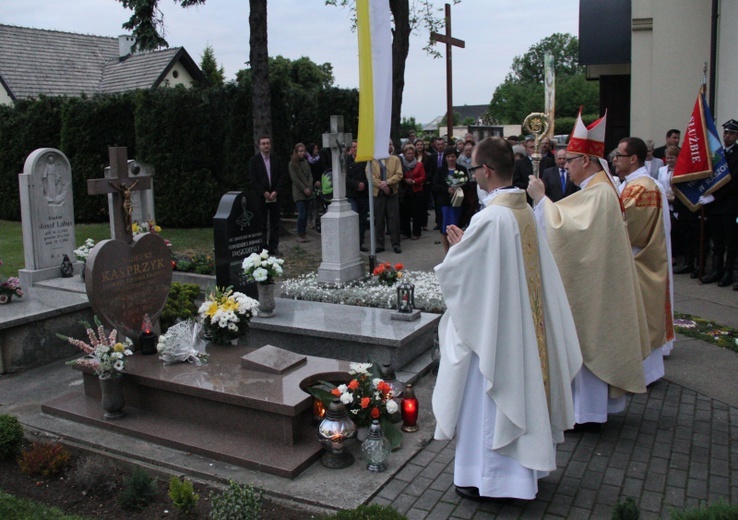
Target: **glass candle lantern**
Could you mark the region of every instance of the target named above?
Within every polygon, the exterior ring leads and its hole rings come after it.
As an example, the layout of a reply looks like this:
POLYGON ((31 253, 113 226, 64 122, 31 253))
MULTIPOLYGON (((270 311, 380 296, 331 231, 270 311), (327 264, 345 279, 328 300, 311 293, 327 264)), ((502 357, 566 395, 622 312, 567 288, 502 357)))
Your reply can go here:
POLYGON ((345 406, 338 399, 334 399, 328 407, 324 418, 318 427, 318 439, 325 450, 320 462, 326 467, 333 469, 338 469, 350 466, 354 461, 354 457, 346 448, 355 440, 357 432, 355 425, 348 416, 345 406))
POLYGON ((143 355, 152 355, 157 353, 157 348, 158 338, 157 334, 153 332, 153 326, 150 318, 148 314, 145 314, 142 325, 141 332, 139 336, 139 347, 143 355))
POLYGON ((401 411, 403 423, 401 429, 406 432, 416 432, 420 428, 417 426, 418 414, 418 402, 413 390, 412 385, 408 384, 404 391, 404 396, 401 405, 401 411))
POLYGON ((368 432, 368 435, 361 448, 362 456, 367 465, 367 470, 375 472, 383 472, 386 468, 386 461, 390 454, 391 450, 389 441, 384 437, 384 433, 381 426, 377 420, 373 420, 368 432))
POLYGON ((407 282, 402 282, 397 285, 397 311, 401 313, 412 313, 414 306, 414 284, 407 282))

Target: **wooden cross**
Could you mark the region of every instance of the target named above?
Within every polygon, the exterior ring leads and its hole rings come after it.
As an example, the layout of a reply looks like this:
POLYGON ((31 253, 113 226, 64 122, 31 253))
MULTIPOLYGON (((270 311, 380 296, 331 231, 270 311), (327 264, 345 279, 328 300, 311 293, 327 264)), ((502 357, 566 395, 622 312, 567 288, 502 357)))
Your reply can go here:
POLYGON ((128 160, 126 147, 109 147, 109 154, 111 173, 111 178, 95 179, 88 179, 88 194, 92 195, 113 194, 113 212, 110 217, 113 238, 125 241, 130 244, 133 238, 131 218, 131 202, 130 197, 132 191, 151 189, 151 178, 147 176, 138 177, 134 179, 128 176, 128 160))
POLYGON ((465 48, 465 41, 451 37, 451 6, 447 3, 445 6, 445 34, 431 32, 431 39, 434 43, 439 42, 446 44, 446 65, 447 87, 447 130, 448 136, 447 138, 449 146, 451 144, 450 140, 453 135, 453 112, 452 89, 452 46, 456 46, 461 48, 465 48))

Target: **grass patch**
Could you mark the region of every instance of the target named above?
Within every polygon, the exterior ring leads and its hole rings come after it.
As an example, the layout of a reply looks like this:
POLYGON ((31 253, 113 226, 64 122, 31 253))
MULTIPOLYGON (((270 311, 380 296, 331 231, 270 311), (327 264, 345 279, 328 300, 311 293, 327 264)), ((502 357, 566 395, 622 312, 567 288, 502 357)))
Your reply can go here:
POLYGON ((675 331, 683 335, 708 342, 733 351, 738 353, 738 331, 729 327, 717 324, 713 321, 704 319, 687 314, 678 313, 674 313, 674 321, 675 331))
POLYGON ((11 520, 85 520, 85 517, 65 515, 61 510, 54 507, 50 507, 43 505, 24 499, 18 498, 0 490, 0 518, 11 520))

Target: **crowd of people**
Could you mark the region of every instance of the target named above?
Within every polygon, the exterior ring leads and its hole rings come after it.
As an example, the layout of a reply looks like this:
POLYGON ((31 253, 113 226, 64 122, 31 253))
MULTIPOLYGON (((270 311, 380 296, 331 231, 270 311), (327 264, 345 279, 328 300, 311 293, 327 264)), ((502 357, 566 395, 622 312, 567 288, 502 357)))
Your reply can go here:
MULTIPOLYGON (((539 178, 531 174, 530 141, 526 139, 522 157, 516 159, 514 147, 500 138, 486 138, 473 148, 468 170, 478 184, 482 208, 465 228, 450 223, 446 229, 450 250, 436 272, 447 309, 439 325, 441 360, 433 398, 437 439, 457 438, 454 481, 458 495, 476 501, 536 498, 538 480, 556 469, 556 444, 562 442, 566 429, 599 432, 610 414, 624 411, 627 393, 642 393, 665 373, 663 358, 671 352, 673 340, 673 272, 692 272, 693 251, 686 244, 682 254, 689 269, 672 269, 672 250, 677 251, 672 224, 687 220, 675 199, 670 179, 680 150, 671 130, 662 151, 637 136, 622 139, 606 161, 604 147, 605 117, 586 127, 579 116, 566 149, 556 151, 539 178)), ((698 202, 704 207, 712 244, 712 271, 701 281, 726 286, 732 284, 737 228, 738 180, 732 179, 698 202)), ((723 140, 729 171, 738 176, 738 122, 731 120, 724 124, 723 140)))

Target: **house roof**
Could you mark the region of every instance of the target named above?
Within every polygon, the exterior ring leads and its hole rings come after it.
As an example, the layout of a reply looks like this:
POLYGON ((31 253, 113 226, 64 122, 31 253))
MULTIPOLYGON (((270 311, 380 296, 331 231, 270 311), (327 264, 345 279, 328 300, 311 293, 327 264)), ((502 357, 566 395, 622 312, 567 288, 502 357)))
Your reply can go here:
POLYGON ((118 38, 79 34, 48 30, 18 27, 0 24, 0 81, 7 89, 14 100, 38 96, 42 94, 50 96, 111 93, 158 86, 171 67, 179 60, 196 81, 208 83, 199 68, 183 48, 177 48, 133 54, 120 60, 118 38))
MULTIPOLYGON (((454 106, 453 109, 454 114, 458 113, 460 117, 460 122, 462 122, 469 117, 473 118, 476 121, 483 117, 490 105, 463 105, 461 106, 454 106)), ((441 123, 446 114, 438 116, 429 123, 428 123, 421 128, 425 131, 435 131, 441 123)))

